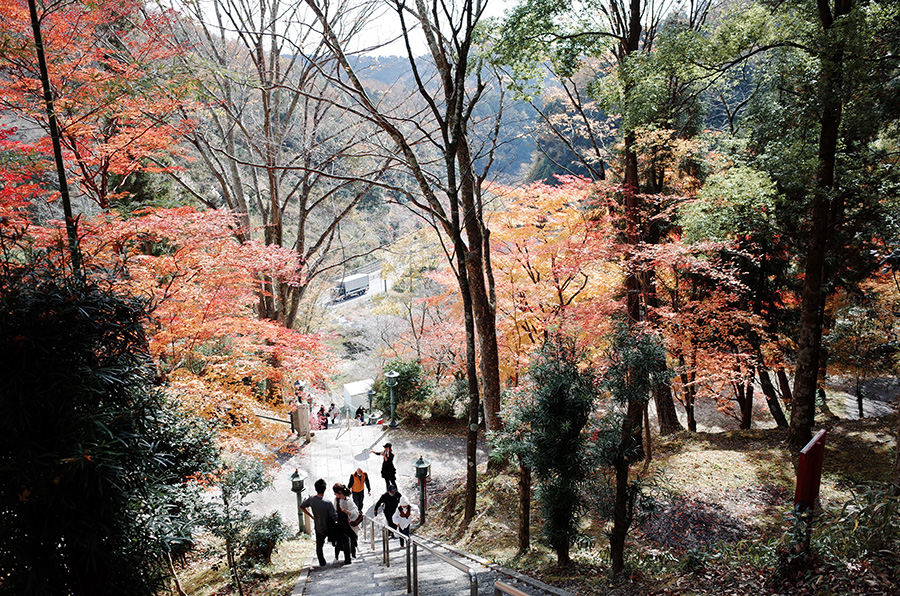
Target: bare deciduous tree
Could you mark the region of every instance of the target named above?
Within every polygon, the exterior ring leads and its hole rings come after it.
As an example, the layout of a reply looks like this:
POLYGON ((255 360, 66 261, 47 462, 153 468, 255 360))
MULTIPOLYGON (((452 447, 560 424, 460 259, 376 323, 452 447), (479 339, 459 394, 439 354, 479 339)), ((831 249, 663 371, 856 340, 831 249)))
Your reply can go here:
POLYGON ((489 173, 499 133, 500 110, 487 126, 477 115, 492 73, 477 54, 476 37, 486 4, 480 0, 465 0, 459 3, 417 0, 414 4, 401 0, 387 2, 399 22, 399 36, 404 44, 413 79, 414 99, 402 110, 386 104, 360 78, 346 44, 332 28, 334 8, 317 0, 307 0, 307 4, 316 14, 326 43, 341 63, 344 74, 331 80, 356 101, 349 109, 376 125, 386 136, 395 159, 414 181, 414 187, 405 189, 408 206, 442 233, 462 297, 467 341, 467 373, 470 403, 466 522, 474 516, 476 467, 475 454, 480 403, 479 384, 483 390, 485 419, 488 429, 499 428, 500 390, 492 272, 482 184, 489 173), (424 42, 425 56, 416 57, 417 42, 424 42), (480 379, 476 356, 476 338, 480 363, 480 379), (417 106, 418 112, 410 113, 409 105, 417 106), (486 129, 483 139, 476 131, 486 129))
MULTIPOLYGON (((192 19, 185 22, 185 34, 194 46, 194 61, 189 64, 198 80, 205 109, 200 124, 189 139, 208 180, 178 179, 196 198, 213 207, 225 206, 241 214, 243 226, 235 232, 241 242, 255 239, 292 249, 299 259, 299 276, 291 280, 264 278, 258 314, 294 328, 301 300, 311 280, 377 248, 375 240, 348 246, 341 235, 360 201, 384 173, 386 161, 372 158, 365 141, 371 129, 364 122, 335 109, 335 91, 329 87, 327 74, 337 65, 311 26, 315 19, 303 5, 276 0, 214 0, 206 5, 186 3, 179 8, 192 19)), ((332 21, 344 41, 356 34, 363 21, 351 23, 332 21)))

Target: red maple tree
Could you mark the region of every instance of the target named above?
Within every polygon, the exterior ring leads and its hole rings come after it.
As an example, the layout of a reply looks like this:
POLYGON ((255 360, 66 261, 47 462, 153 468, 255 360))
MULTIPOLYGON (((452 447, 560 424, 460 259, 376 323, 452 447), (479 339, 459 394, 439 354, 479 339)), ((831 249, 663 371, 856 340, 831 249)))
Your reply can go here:
MULTIPOLYGON (((241 449, 261 440, 275 447, 283 442, 287 427, 272 424, 260 415, 286 418, 291 405, 282 398, 282 389, 289 381, 301 379, 311 384, 320 384, 332 371, 334 361, 318 335, 299 334, 272 321, 257 319, 255 310, 260 272, 291 282, 300 272, 295 252, 275 246, 251 242, 239 244, 231 231, 239 219, 229 211, 199 211, 186 207, 171 209, 148 209, 125 217, 112 212, 81 222, 81 241, 86 271, 107 272, 112 284, 123 291, 149 299, 152 318, 146 325, 150 352, 157 364, 160 382, 182 399, 187 407, 215 423, 225 441, 241 449)), ((51 248, 60 244, 62 224, 51 227, 32 226, 29 231, 33 246, 51 248)))
MULTIPOLYGON (((172 169, 168 159, 178 148, 177 137, 192 125, 177 115, 176 107, 185 105, 191 85, 189 77, 177 76, 177 56, 185 49, 171 37, 173 13, 149 10, 138 0, 101 1, 97 2, 59 2, 38 7, 64 155, 72 182, 77 182, 82 192, 104 209, 118 196, 127 176, 138 171, 155 172, 172 169)), ((0 0, 0 48, 0 71, 0 106, 25 122, 47 129, 47 116, 36 62, 28 5, 22 0, 0 0)), ((20 141, 42 152, 50 146, 50 137, 43 135, 31 141, 20 141)))

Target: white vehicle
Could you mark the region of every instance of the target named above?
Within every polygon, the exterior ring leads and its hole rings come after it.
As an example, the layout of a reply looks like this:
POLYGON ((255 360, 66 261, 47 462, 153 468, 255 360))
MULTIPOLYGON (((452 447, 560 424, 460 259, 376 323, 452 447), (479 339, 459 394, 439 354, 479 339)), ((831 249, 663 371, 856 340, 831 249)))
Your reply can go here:
POLYGON ((365 294, 369 287, 369 278, 368 274, 359 274, 344 278, 336 287, 332 289, 332 295, 333 301, 337 302, 365 294))

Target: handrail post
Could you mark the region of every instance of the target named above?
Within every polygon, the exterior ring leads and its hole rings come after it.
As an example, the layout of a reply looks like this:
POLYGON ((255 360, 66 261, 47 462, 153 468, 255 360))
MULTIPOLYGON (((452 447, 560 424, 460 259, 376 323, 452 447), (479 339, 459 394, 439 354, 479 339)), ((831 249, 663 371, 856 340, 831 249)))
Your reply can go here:
POLYGON ((406 568, 407 590, 408 594, 412 592, 411 579, 411 539, 407 536, 406 545, 406 568))
POLYGON ((418 596, 418 575, 417 548, 417 544, 413 543, 412 547, 413 567, 413 596, 418 596))
MULTIPOLYGON (((386 525, 367 516, 366 518, 371 524, 371 545, 374 552, 375 545, 375 526, 381 527, 382 539, 383 563, 386 567, 390 567, 390 550, 389 537, 392 535, 405 540, 406 558, 407 594, 418 596, 418 551, 420 546, 438 559, 467 574, 470 582, 470 596, 478 596, 478 579, 475 570, 452 559, 428 546, 428 540, 404 535, 386 525)), ((523 592, 519 591, 515 588, 501 584, 494 588, 514 596, 528 596, 523 592)), ((434 547, 441 546, 434 543, 434 547)))

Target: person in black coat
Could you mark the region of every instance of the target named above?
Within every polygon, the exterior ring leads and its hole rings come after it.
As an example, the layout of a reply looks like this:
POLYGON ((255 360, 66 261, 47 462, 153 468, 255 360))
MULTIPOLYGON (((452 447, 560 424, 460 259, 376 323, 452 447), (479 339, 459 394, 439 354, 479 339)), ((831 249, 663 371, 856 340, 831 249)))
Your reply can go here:
POLYGON ((379 498, 374 507, 374 512, 376 516, 381 508, 383 508, 385 518, 388 526, 396 531, 397 527, 393 520, 394 514, 400 502, 402 496, 397 490, 396 485, 390 483, 386 492, 379 498))
POLYGON ((374 454, 382 456, 383 459, 381 471, 381 475, 384 479, 387 487, 391 485, 396 486, 396 469, 394 465, 394 455, 391 443, 386 443, 382 452, 369 450, 374 454))
MULTIPOLYGON (((333 542, 335 550, 335 562, 338 562, 340 552, 344 551, 344 565, 351 565, 351 556, 355 551, 355 531, 351 528, 349 515, 345 508, 341 506, 341 501, 348 498, 345 493, 346 491, 343 485, 336 483, 333 487, 333 491, 335 495, 335 502, 334 507, 337 513, 338 523, 337 531, 333 542)), ((356 518, 360 514, 356 511, 356 518)))

